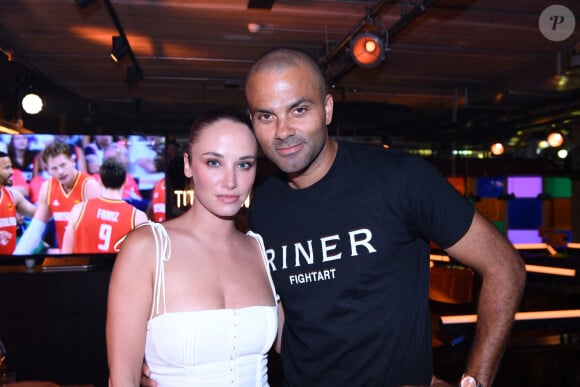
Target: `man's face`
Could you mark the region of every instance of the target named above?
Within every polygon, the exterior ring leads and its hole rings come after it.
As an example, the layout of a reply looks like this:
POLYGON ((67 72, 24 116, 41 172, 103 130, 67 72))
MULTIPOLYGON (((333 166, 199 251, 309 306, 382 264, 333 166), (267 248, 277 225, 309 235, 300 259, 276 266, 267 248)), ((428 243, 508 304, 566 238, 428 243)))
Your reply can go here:
POLYGON ((60 154, 54 157, 50 157, 47 162, 47 169, 50 175, 56 179, 64 186, 70 188, 73 184, 77 174, 74 161, 68 156, 63 154, 60 154))
POLYGON ((12 186, 13 182, 12 180, 13 172, 12 165, 11 161, 9 157, 0 157, 0 185, 7 186, 12 186))
POLYGON ((246 88, 246 95, 255 133, 265 155, 283 171, 289 174, 300 174, 316 165, 317 158, 328 139, 326 126, 331 122, 333 102, 331 96, 321 97, 320 89, 307 67, 301 65, 280 70, 276 69, 259 71, 249 77, 246 88))

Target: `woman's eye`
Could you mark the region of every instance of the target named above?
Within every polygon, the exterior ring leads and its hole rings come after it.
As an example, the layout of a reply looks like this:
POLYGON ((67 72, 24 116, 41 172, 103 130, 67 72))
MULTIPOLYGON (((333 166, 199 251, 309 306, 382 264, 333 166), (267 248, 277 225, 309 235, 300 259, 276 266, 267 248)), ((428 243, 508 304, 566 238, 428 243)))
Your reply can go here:
POLYGON ((212 166, 219 166, 219 161, 218 161, 214 159, 211 159, 207 161, 207 165, 212 166))
POLYGON ((239 168, 244 169, 251 169, 253 167, 254 163, 250 162, 243 162, 239 164, 239 168))

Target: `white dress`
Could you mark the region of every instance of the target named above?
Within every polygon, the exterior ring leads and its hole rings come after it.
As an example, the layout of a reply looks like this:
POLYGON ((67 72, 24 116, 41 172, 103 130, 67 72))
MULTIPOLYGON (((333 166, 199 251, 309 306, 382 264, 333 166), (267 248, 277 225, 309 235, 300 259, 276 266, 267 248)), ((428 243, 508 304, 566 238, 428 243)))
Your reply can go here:
MULTIPOLYGON (((164 227, 160 224, 148 222, 151 226, 157 242, 157 260, 154 291, 154 298, 151 316, 155 316, 148 320, 145 350, 145 359, 151 371, 151 378, 155 380, 159 387, 175 387, 198 386, 205 387, 220 386, 261 387, 268 386, 267 375, 267 354, 276 336, 277 328, 277 306, 253 306, 235 309, 224 309, 182 312, 168 312, 164 310, 159 314, 160 301, 165 299, 165 289, 164 262, 168 261, 170 256, 170 241, 164 227)), ((273 293, 273 300, 277 298, 269 271, 262 238, 258 234, 247 232, 259 243, 273 293)))

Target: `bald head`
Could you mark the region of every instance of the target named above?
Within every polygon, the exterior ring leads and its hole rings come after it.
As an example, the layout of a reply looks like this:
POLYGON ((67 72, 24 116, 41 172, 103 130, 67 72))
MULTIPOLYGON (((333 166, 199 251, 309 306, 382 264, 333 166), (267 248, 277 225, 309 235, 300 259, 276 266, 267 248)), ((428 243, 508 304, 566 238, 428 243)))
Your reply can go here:
POLYGON ((323 99, 327 92, 326 82, 323 74, 317 63, 308 55, 300 51, 286 48, 279 48, 268 52, 259 58, 250 68, 247 76, 246 89, 246 97, 248 97, 248 89, 253 86, 252 81, 255 75, 265 72, 282 72, 288 69, 293 68, 300 67, 305 70, 304 77, 310 77, 310 83, 318 88, 322 99, 323 99))

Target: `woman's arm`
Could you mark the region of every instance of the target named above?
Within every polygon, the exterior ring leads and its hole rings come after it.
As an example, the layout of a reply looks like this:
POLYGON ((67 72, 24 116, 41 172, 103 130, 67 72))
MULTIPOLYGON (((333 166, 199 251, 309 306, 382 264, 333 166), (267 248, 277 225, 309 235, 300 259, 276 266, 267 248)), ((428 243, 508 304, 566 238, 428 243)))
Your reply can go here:
POLYGON ((275 346, 274 348, 277 353, 280 353, 281 351, 282 334, 283 330, 284 322, 284 312, 283 307, 281 302, 279 302, 278 305, 278 327, 277 336, 275 342, 275 346))
POLYGON ((147 321, 150 316, 152 299, 155 259, 151 252, 155 252, 154 239, 148 227, 131 232, 123 243, 114 265, 109 287, 106 333, 108 360, 110 375, 110 387, 116 387, 139 386, 144 356, 147 321))

